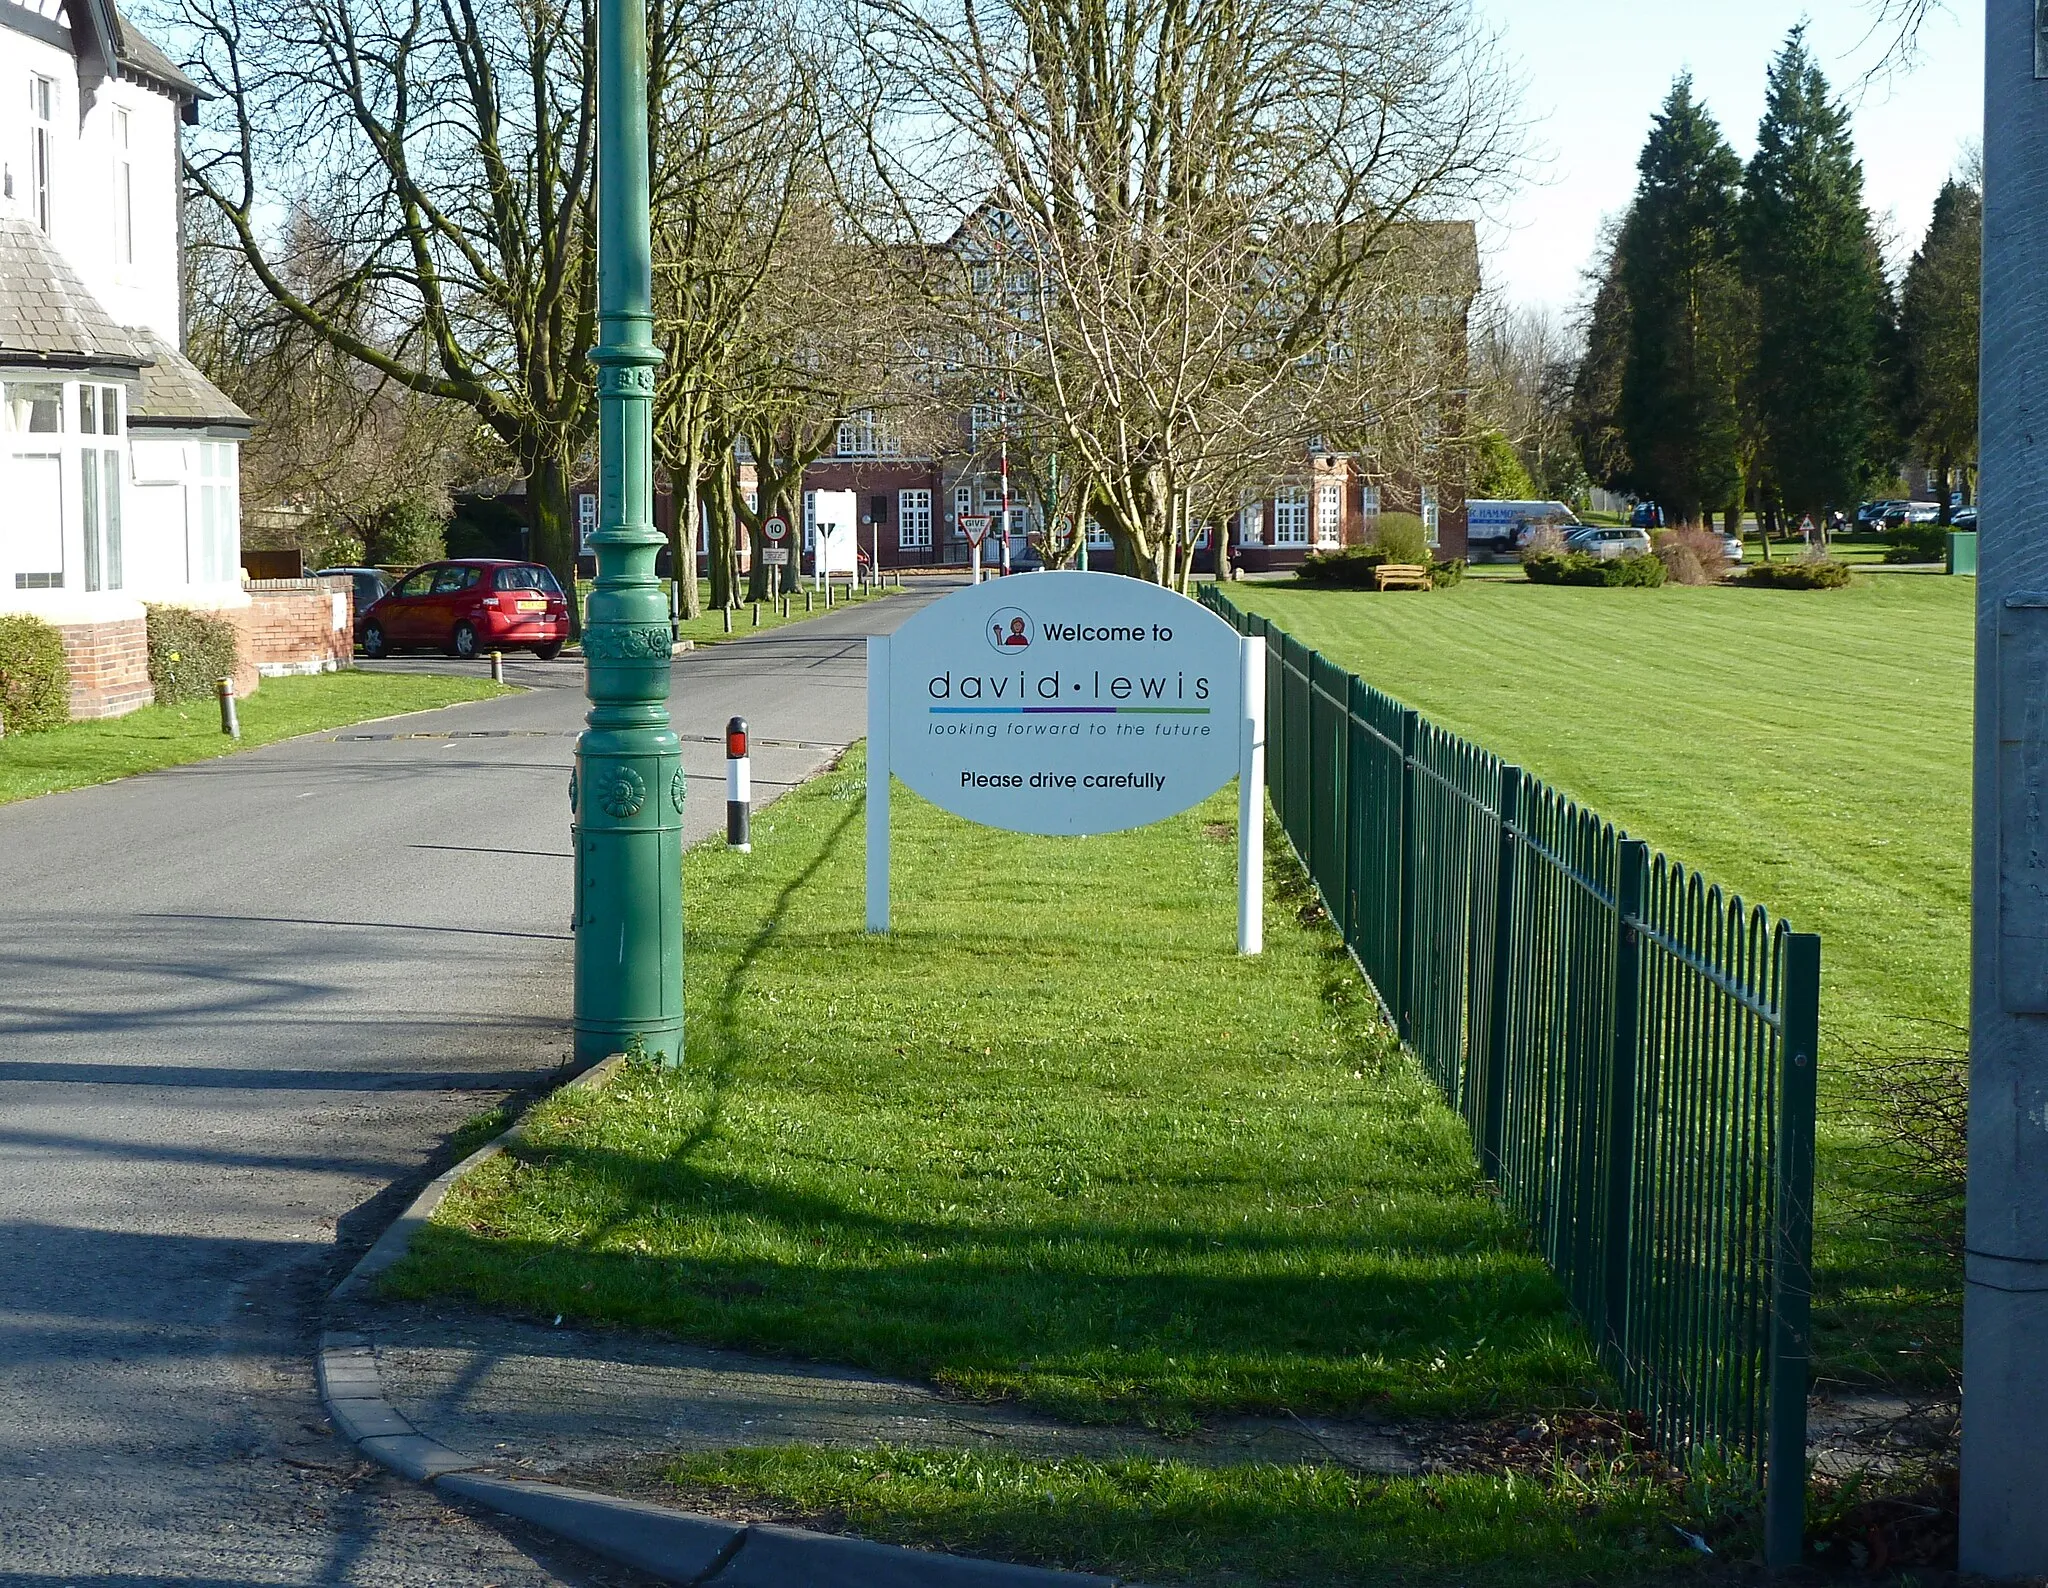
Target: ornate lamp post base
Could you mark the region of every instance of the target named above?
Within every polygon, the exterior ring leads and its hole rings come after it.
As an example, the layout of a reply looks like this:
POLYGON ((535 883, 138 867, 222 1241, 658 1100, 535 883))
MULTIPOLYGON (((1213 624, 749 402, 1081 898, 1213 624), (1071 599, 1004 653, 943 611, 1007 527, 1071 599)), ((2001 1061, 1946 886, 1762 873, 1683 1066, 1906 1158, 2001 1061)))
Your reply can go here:
POLYGON ((583 1064, 638 1045, 661 1062, 680 1063, 683 1051, 681 857, 685 778, 669 714, 671 627, 654 560, 664 540, 652 520, 652 399, 659 352, 652 339, 644 10, 626 0, 601 0, 598 12, 599 154, 599 338, 592 357, 598 368, 600 427, 599 526, 591 541, 598 568, 582 630, 590 713, 578 742, 571 788, 575 857, 574 1056, 583 1064))

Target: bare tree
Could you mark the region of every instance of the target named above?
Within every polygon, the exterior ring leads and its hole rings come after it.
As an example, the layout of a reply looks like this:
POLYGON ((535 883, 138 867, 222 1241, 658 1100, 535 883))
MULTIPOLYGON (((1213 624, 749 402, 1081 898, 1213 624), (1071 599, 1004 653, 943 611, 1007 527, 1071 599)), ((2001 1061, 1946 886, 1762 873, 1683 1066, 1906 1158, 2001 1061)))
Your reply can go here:
POLYGON ((1367 403, 1331 403, 1324 387, 1357 383, 1375 364, 1341 356, 1361 326, 1417 304, 1414 283, 1393 284, 1393 262, 1414 258, 1413 227, 1464 206, 1508 177, 1515 160, 1512 79, 1462 0, 869 0, 858 16, 878 118, 871 151, 904 240, 953 232, 948 249, 915 251, 931 301, 959 305, 955 347, 987 399, 1012 392, 1050 449, 1076 458, 1085 491, 1129 571, 1180 584, 1196 537, 1275 436, 1278 417, 1342 408, 1364 420, 1367 403))
POLYGON ((571 475, 595 428, 594 386, 587 356, 594 334, 594 22, 589 0, 518 0, 480 7, 472 0, 297 0, 283 7, 252 0, 178 0, 174 16, 198 42, 191 70, 222 110, 187 149, 186 179, 217 210, 262 288, 302 329, 400 388, 468 408, 502 443, 526 478, 537 553, 568 583, 577 549, 567 501, 571 475))

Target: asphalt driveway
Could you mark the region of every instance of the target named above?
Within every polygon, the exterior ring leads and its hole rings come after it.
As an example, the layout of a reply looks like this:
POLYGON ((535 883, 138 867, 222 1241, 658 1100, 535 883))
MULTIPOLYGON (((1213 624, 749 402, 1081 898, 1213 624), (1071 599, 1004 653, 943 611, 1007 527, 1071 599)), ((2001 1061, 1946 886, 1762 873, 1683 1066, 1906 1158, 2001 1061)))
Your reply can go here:
MULTIPOLYGON (((0 809, 0 1588, 166 1583, 516 1585, 629 1580, 498 1525, 460 1516, 399 1481, 361 1470, 323 1423, 309 1370, 320 1298, 423 1176, 449 1131, 508 1092, 543 1083, 567 1057, 570 863, 565 782, 583 709, 580 666, 511 661, 520 695, 310 737, 261 750, 0 809)), ((691 780, 685 820, 693 837, 723 830, 723 725, 737 713, 753 723, 757 801, 814 771, 865 728, 864 634, 893 628, 937 588, 694 653, 676 663, 673 710, 691 780)))

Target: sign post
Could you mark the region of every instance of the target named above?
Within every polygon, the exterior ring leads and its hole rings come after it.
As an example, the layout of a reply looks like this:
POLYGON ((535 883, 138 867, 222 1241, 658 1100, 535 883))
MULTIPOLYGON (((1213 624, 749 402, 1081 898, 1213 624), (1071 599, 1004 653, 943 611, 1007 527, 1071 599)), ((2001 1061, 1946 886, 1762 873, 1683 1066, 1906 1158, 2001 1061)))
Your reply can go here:
POLYGON ((978 585, 982 583, 982 563, 981 548, 991 522, 988 516, 963 516, 959 521, 963 532, 968 540, 971 551, 972 583, 978 585))
MULTIPOLYGON (((762 527, 766 544, 763 550, 762 559, 765 566, 781 569, 786 569, 790 561, 789 547, 785 544, 788 533, 788 523, 779 516, 771 516, 762 527)), ((784 574, 778 573, 774 580, 774 587, 779 593, 789 587, 784 574)))
POLYGON ((919 611, 890 636, 869 639, 866 923, 870 932, 887 932, 891 924, 889 804, 892 776, 941 807, 985 826, 1057 836, 1108 833, 1154 824, 1187 810, 1239 778, 1238 947, 1256 955, 1263 945, 1264 640, 1243 638, 1214 614, 1168 589, 1115 575, 1061 571, 963 589, 919 611))

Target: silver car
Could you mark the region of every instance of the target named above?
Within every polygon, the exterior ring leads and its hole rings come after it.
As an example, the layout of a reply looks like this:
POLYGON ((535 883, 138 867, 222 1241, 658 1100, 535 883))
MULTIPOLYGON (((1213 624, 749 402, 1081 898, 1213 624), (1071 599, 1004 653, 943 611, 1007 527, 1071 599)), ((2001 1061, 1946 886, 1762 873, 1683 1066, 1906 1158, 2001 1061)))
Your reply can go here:
POLYGON ((1603 560, 1613 560, 1626 556, 1650 554, 1652 548, 1648 533, 1639 527, 1589 526, 1578 528, 1566 538, 1567 550, 1588 554, 1603 560))

